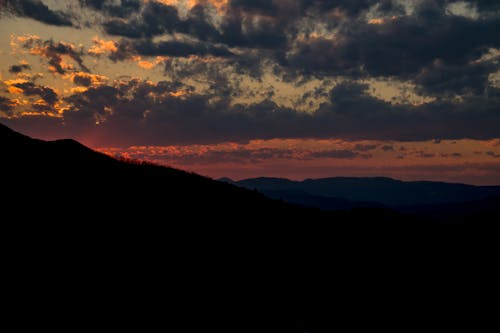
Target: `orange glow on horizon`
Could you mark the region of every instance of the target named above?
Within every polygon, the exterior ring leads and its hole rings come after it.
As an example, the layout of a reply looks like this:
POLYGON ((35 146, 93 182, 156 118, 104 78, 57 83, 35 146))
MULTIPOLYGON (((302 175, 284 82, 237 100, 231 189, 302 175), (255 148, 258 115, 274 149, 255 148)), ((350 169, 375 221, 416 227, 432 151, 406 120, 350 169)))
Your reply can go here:
POLYGON ((497 179, 500 185, 500 176, 497 171, 500 166, 500 160, 494 156, 500 156, 500 145, 493 147, 491 141, 467 140, 445 140, 438 143, 431 141, 419 142, 349 141, 337 139, 274 139, 270 140, 253 140, 246 143, 236 143, 232 142, 202 145, 140 146, 134 146, 127 148, 98 148, 99 151, 111 156, 133 160, 142 160, 192 171, 216 178, 225 176, 237 179, 263 176, 282 177, 293 179, 315 178, 335 176, 352 176, 357 177, 384 176, 406 180, 440 180, 492 185, 491 179, 497 179))

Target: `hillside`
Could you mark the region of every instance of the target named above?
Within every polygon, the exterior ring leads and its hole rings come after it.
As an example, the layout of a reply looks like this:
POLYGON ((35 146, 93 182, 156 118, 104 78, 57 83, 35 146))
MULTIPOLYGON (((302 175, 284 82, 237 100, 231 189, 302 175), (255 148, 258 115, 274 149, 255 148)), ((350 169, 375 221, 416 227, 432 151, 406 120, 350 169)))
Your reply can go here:
MULTIPOLYGON (((3 187, 9 207, 24 206, 36 207, 37 214, 49 215, 53 219, 66 219, 74 212, 91 220, 95 214, 105 217, 112 216, 113 220, 134 218, 147 221, 167 220, 175 225, 179 224, 200 223, 206 219, 218 222, 240 224, 249 222, 253 225, 262 224, 266 227, 303 228, 305 224, 296 221, 307 221, 310 225, 321 221, 330 224, 341 224, 355 222, 364 224, 366 215, 373 215, 372 211, 358 211, 349 213, 325 214, 318 210, 296 206, 270 199, 258 192, 175 169, 141 162, 121 161, 94 151, 73 140, 44 141, 29 138, 0 125, 0 149, 3 155, 0 171, 5 177, 3 187), (66 212, 59 216, 56 212, 66 212)), ((407 218, 387 210, 375 210, 381 222, 396 223, 407 218)), ((34 210, 18 209, 17 214, 31 214, 34 210)))
POLYGON ((11 204, 26 204, 51 213, 63 210, 70 210, 86 206, 86 210, 79 209, 81 214, 90 214, 94 209, 102 214, 132 216, 143 218, 151 214, 169 219, 170 212, 184 214, 186 218, 216 212, 221 215, 231 216, 231 211, 280 210, 282 205, 266 198, 260 194, 193 174, 170 168, 145 163, 120 161, 92 150, 72 140, 61 140, 49 142, 32 139, 0 126, 0 149, 2 153, 1 173, 6 176, 3 182, 3 190, 10 194, 7 199, 11 204))

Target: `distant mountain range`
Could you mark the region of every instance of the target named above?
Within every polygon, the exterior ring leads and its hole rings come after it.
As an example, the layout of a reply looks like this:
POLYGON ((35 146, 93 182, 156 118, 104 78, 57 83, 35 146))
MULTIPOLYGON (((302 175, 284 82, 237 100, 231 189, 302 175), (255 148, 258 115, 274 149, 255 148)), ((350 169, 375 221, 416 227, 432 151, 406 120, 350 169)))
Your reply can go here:
POLYGON ((500 186, 477 186, 439 182, 422 181, 410 182, 401 181, 388 178, 359 178, 338 177, 334 178, 310 179, 302 181, 295 181, 279 178, 259 178, 247 179, 235 182, 228 178, 224 178, 219 180, 249 189, 256 190, 274 199, 280 199, 287 202, 328 210, 350 210, 355 208, 384 207, 406 212, 418 213, 422 212, 431 213, 458 210, 467 206, 472 207, 477 201, 477 206, 485 208, 489 203, 496 202, 496 198, 500 196, 500 186), (461 205, 466 202, 469 205, 461 205))

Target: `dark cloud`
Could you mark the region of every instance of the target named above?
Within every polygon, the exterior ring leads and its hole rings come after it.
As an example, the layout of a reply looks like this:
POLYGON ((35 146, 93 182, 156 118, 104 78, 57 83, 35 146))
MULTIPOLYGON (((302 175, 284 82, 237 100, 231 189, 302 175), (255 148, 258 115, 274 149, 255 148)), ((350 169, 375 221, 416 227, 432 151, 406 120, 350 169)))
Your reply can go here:
POLYGON ((182 57, 193 55, 204 56, 211 55, 217 57, 229 57, 234 55, 224 46, 216 46, 205 43, 198 43, 175 41, 168 41, 155 43, 150 40, 145 41, 135 42, 128 48, 135 50, 137 54, 149 56, 163 55, 167 56, 182 57))
POLYGON ((233 12, 226 16, 222 27, 223 31, 219 41, 226 44, 231 47, 257 48, 268 49, 281 49, 286 47, 287 41, 285 26, 275 18, 271 17, 262 17, 255 21, 252 17, 245 16, 240 12, 233 12))
POLYGON ((261 15, 276 16, 279 9, 277 5, 278 1, 256 0, 232 0, 230 3, 230 8, 234 10, 241 10, 247 12, 251 12, 261 14, 261 15))
POLYGON ((500 121, 498 112, 493 111, 500 105, 500 99, 496 97, 475 96, 465 97, 460 101, 455 100, 445 101, 439 100, 416 106, 409 104, 392 104, 378 99, 368 94, 368 85, 346 82, 332 89, 330 99, 332 104, 325 104, 316 112, 315 117, 322 120, 317 126, 317 131, 328 126, 331 131, 335 129, 341 137, 347 137, 373 139, 404 140, 430 140, 436 137, 453 139, 464 138, 474 138, 481 139, 498 137, 500 133, 490 123, 500 121))
MULTIPOLYGON (((471 138, 476 139, 487 139, 500 137, 499 98, 471 97, 459 102, 434 102, 418 106, 393 104, 378 99, 368 94, 367 86, 348 82, 339 85, 331 91, 330 102, 323 104, 315 113, 305 113, 282 107, 269 100, 249 105, 231 104, 228 99, 213 101, 210 95, 202 95, 178 82, 162 82, 157 84, 134 80, 112 86, 106 85, 90 88, 85 92, 64 99, 71 106, 64 114, 65 130, 70 130, 78 139, 87 140, 90 132, 95 146, 160 145, 198 143, 237 142, 255 139, 290 138, 328 138, 418 141, 431 140, 436 137, 451 139, 471 138)), ((331 157, 350 156, 346 153, 330 152, 331 157)), ((358 157, 370 158, 367 153, 352 151, 358 157)), ((33 93, 41 94, 41 90, 33 90, 33 93)), ((421 157, 427 157, 423 151, 421 157)))
POLYGON ((27 96, 32 96, 37 95, 42 99, 49 105, 53 105, 57 102, 59 98, 56 92, 52 89, 48 87, 37 85, 32 82, 25 82, 23 83, 19 83, 13 84, 13 86, 22 89, 22 93, 27 96))
POLYGON ((73 77, 73 82, 77 85, 81 86, 88 87, 92 84, 92 80, 91 77, 78 74, 73 77))
MULTIPOLYGON (((163 34, 180 33, 185 33, 199 40, 225 44, 229 47, 268 48, 277 48, 284 47, 287 41, 285 29, 286 25, 273 16, 264 17, 254 20, 254 14, 248 13, 244 10, 235 10, 234 4, 223 18, 220 31, 212 23, 206 5, 197 5, 192 8, 186 18, 181 18, 176 7, 156 2, 149 2, 144 5, 139 16, 126 20, 119 18, 112 18, 105 22, 103 26, 106 32, 110 34, 134 39, 149 38, 163 34)), ((254 3, 251 8, 258 8, 254 3)))
POLYGON ((486 154, 487 155, 494 158, 500 158, 500 154, 497 153, 493 151, 487 151, 486 154))
POLYGON ((49 64, 55 67, 58 73, 62 74, 66 73, 65 72, 61 65, 62 60, 61 55, 65 55, 70 57, 76 62, 77 62, 81 69, 88 72, 88 68, 84 65, 82 57, 83 53, 82 51, 78 51, 73 45, 69 44, 60 43, 56 43, 51 40, 44 43, 45 53, 44 53, 47 58, 49 58, 49 64))
MULTIPOLYGON (((155 84, 135 80, 94 87, 89 76, 73 75, 73 83, 90 89, 66 98, 69 108, 64 114, 65 129, 81 135, 91 133, 97 142, 107 145, 196 143, 278 138, 319 138, 334 137, 348 139, 405 140, 459 139, 464 138, 487 139, 500 137, 500 89, 492 87, 491 74, 499 70, 498 57, 483 57, 493 48, 500 48, 500 15, 496 1, 471 1, 479 10, 479 18, 452 15, 447 9, 450 0, 425 0, 414 2, 414 12, 406 13, 399 1, 339 0, 318 0, 232 1, 216 23, 212 15, 214 9, 204 1, 181 15, 176 7, 153 1, 109 1, 80 0, 84 8, 103 13, 105 33, 122 37, 109 57, 115 62, 139 57, 168 56, 164 61, 165 73, 172 81, 155 84), (332 89, 323 87, 303 94, 302 101, 321 98, 328 100, 316 109, 303 112, 276 104, 273 100, 273 88, 258 93, 244 92, 233 73, 249 75, 259 83, 270 68, 281 81, 306 82, 311 78, 334 81, 340 75, 343 82, 332 89), (390 79, 416 84, 416 93, 433 98, 431 102, 418 105, 403 102, 397 104, 378 99, 369 93, 369 85, 356 82, 371 78, 390 79), (208 86, 203 94, 181 83, 188 78, 208 86), (247 105, 234 103, 234 98, 243 95, 256 99, 264 96, 264 101, 247 105), (210 62, 198 57, 218 58, 210 62)), ((71 44, 32 40, 23 45, 32 53, 45 57, 55 73, 77 72, 64 64, 64 57, 72 59, 82 72, 89 72, 83 61, 84 51, 71 44)), ((340 158, 369 157, 365 153, 379 146, 359 145, 352 151, 331 151, 330 156, 340 158)), ((38 95, 50 105, 54 103, 50 92, 32 84, 20 88, 27 94, 38 95)), ((382 150, 391 151, 393 147, 383 145, 382 150)))
POLYGON ((356 144, 354 148, 355 151, 361 151, 363 152, 375 150, 378 146, 379 145, 373 144, 356 144))
POLYGON ((50 64, 49 70, 61 74, 65 74, 69 69, 63 66, 63 56, 67 56, 77 63, 81 70, 88 72, 90 71, 85 65, 82 57, 84 53, 83 49, 79 48, 72 44, 50 40, 43 41, 39 39, 29 38, 22 45, 24 48, 29 50, 31 54, 35 54, 47 58, 49 66, 50 64))
MULTIPOLYGON (((407 77, 418 73, 424 68, 431 65, 438 60, 446 66, 466 66, 472 61, 477 59, 490 47, 500 47, 500 35, 496 32, 500 22, 500 17, 478 20, 442 14, 435 16, 425 15, 421 16, 417 15, 392 19, 380 24, 371 24, 358 22, 348 30, 338 35, 335 39, 315 38, 299 42, 284 64, 294 69, 310 74, 325 74, 391 76, 407 77)), ((476 70, 481 69, 479 65, 476 70)))
POLYGON ((32 67, 28 64, 22 63, 17 65, 13 65, 9 68, 9 72, 15 74, 22 72, 24 70, 30 70, 31 68, 32 67))
POLYGON ((174 6, 167 5, 157 2, 152 1, 147 3, 142 10, 141 15, 129 20, 124 20, 121 18, 114 18, 107 21, 104 25, 105 31, 110 34, 132 38, 147 38, 167 33, 175 32, 180 25, 181 21, 177 8, 174 6))
POLYGON ((10 115, 13 108, 12 105, 13 104, 12 100, 2 96, 0 96, 0 111, 2 111, 8 115, 10 115))
POLYGON ((198 4, 192 8, 189 12, 187 19, 179 23, 177 29, 180 32, 193 36, 198 39, 202 41, 207 41, 216 42, 221 40, 221 34, 212 23, 207 6, 202 5, 198 4))
POLYGON ((321 11, 326 11, 339 10, 350 16, 358 16, 361 12, 366 11, 372 7, 376 7, 378 11, 386 13, 400 12, 403 10, 400 4, 395 1, 389 0, 376 1, 372 0, 299 0, 305 9, 315 9, 321 11))
POLYGON ((433 158, 437 155, 436 154, 423 151, 418 151, 414 154, 418 157, 423 158, 433 158))
POLYGON ((500 2, 499 2, 495 0, 469 0, 469 3, 475 4, 480 11, 485 12, 495 12, 500 11, 500 2))
POLYGON ((328 151, 323 151, 311 153, 310 157, 315 158, 324 158, 345 159, 349 159, 360 158, 367 159, 372 158, 372 155, 368 154, 362 154, 354 151, 348 150, 332 150, 328 151))
POLYGON ((79 0, 80 4, 85 7, 88 7, 97 11, 101 11, 107 15, 117 17, 124 18, 128 17, 132 14, 139 11, 141 7, 141 0, 121 0, 119 5, 112 1, 108 0, 79 0))
POLYGON ((31 18, 47 24, 59 26, 71 26, 73 25, 68 14, 61 12, 52 10, 40 0, 4 0, 0 2, 0 6, 5 6, 3 9, 8 11, 18 16, 31 18))
MULTIPOLYGON (((431 95, 481 94, 487 88, 489 75, 498 69, 498 64, 491 61, 474 62, 490 48, 500 47, 500 36, 497 32, 500 24, 500 14, 495 14, 498 6, 495 1, 470 1, 483 13, 480 19, 451 15, 447 8, 451 1, 439 0, 424 0, 414 3, 414 13, 409 16, 400 1, 384 0, 288 0, 263 1, 233 0, 221 18, 220 25, 216 27, 210 13, 210 5, 202 2, 191 9, 186 17, 181 17, 176 7, 153 1, 139 4, 135 1, 127 1, 122 7, 133 8, 137 15, 115 15, 120 17, 110 17, 104 24, 104 29, 110 34, 138 40, 134 42, 123 41, 118 50, 109 56, 115 61, 125 60, 129 54, 182 56, 189 55, 210 55, 226 57, 235 55, 228 48, 245 48, 234 60, 237 68, 255 77, 261 75, 262 64, 268 61, 274 61, 280 65, 276 70, 282 77, 343 75, 353 77, 392 77, 417 83, 420 93, 431 95), (152 43, 151 37, 173 33, 185 33, 193 40, 152 43), (322 25, 328 29, 325 35, 311 35, 316 24, 322 25), (366 16, 367 12, 382 17, 374 24, 370 24, 366 16), (298 38, 300 32, 306 36, 298 38)), ((81 0, 86 6, 106 12, 107 8, 112 8, 112 1, 81 0)))
POLYGON ((414 82, 418 84, 418 91, 425 95, 433 95, 442 96, 458 94, 462 95, 467 94, 473 94, 480 95, 485 93, 490 84, 489 79, 490 75, 500 68, 499 63, 491 62, 479 62, 462 65, 448 65, 438 60, 429 66, 422 69, 423 70, 414 77, 414 82))

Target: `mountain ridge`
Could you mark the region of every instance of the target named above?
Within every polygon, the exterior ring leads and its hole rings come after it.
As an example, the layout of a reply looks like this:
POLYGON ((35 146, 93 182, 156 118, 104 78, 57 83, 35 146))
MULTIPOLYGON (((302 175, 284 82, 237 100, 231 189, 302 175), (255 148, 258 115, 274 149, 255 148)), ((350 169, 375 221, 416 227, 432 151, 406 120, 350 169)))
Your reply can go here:
POLYGON ((393 208, 399 208, 407 206, 456 203, 460 202, 485 199, 491 196, 500 195, 500 186, 477 186, 468 184, 427 181, 405 181, 384 177, 333 177, 314 179, 306 179, 302 181, 295 181, 284 178, 260 177, 231 182, 245 188, 258 190, 264 193, 279 191, 302 191, 307 195, 329 198, 340 198, 352 201, 372 202, 393 208))

